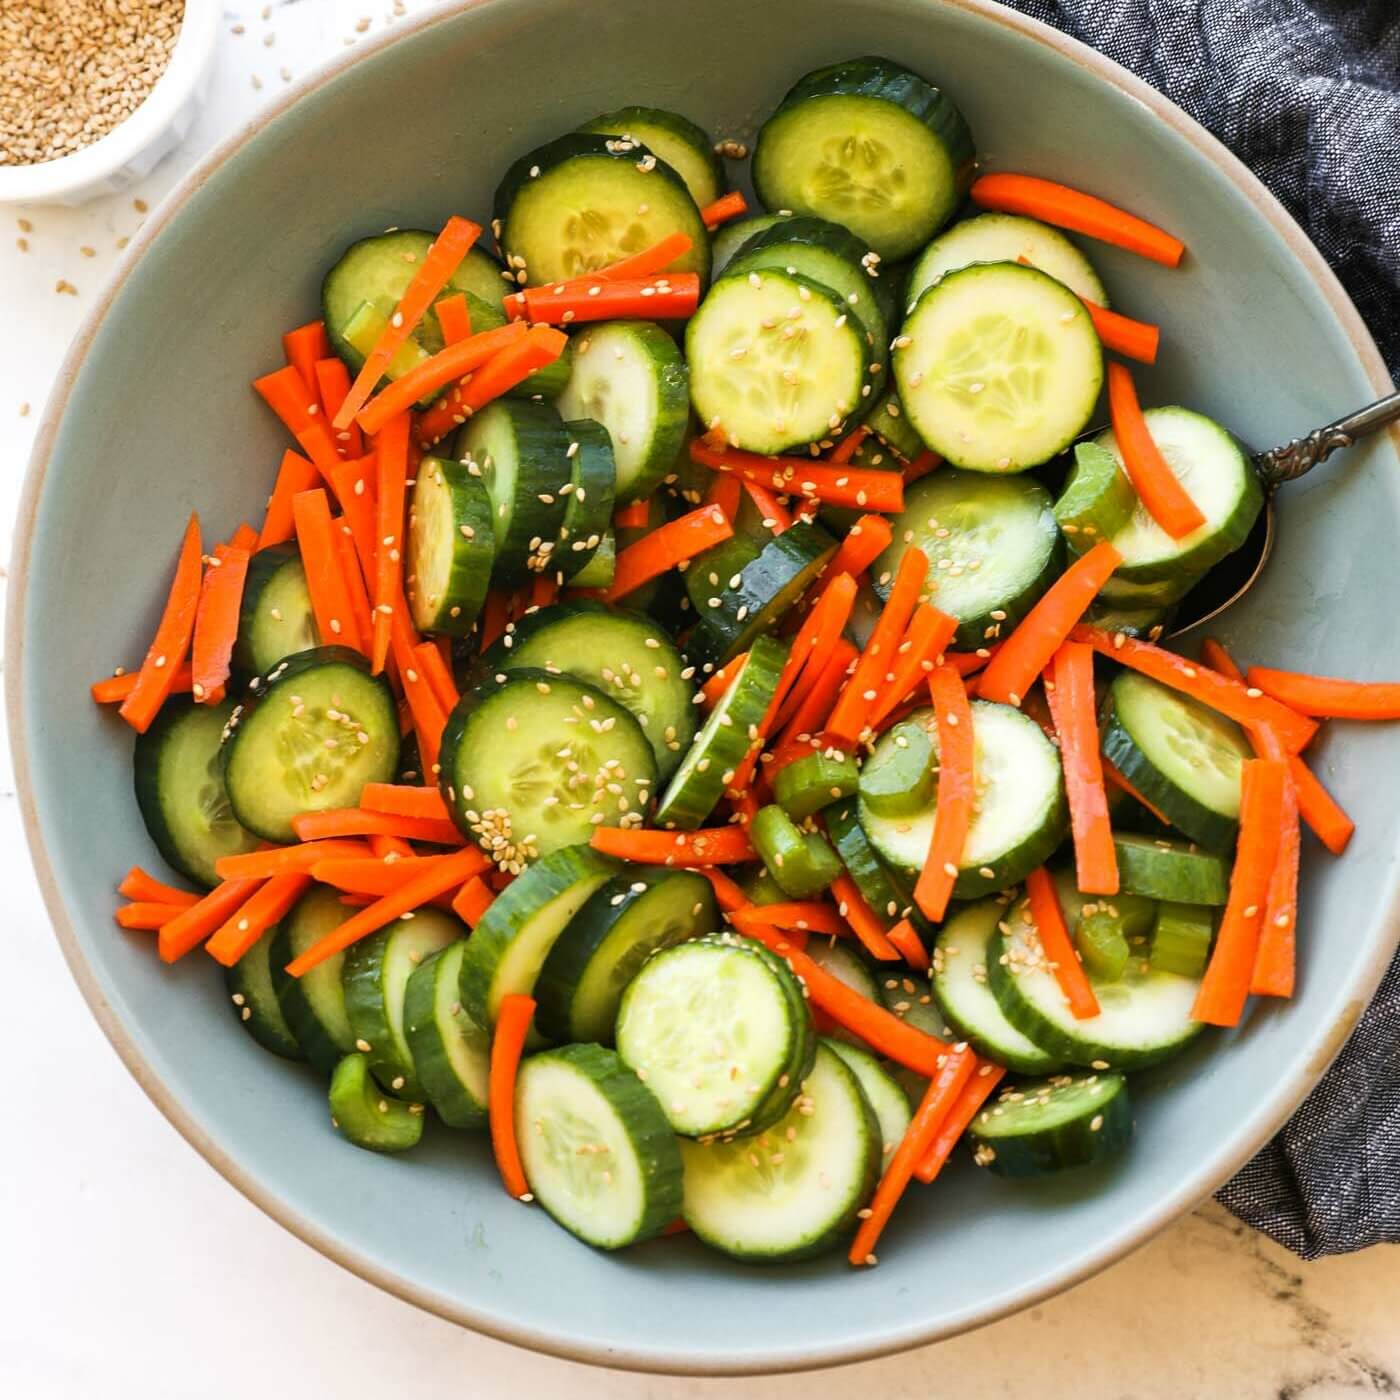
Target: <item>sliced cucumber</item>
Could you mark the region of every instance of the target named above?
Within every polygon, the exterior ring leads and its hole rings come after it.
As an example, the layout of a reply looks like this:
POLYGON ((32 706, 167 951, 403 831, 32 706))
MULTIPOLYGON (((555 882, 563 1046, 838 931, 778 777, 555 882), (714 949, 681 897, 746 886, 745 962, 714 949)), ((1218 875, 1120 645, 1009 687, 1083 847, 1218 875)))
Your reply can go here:
POLYGON ((891 382, 880 397, 874 401, 863 421, 875 436, 906 461, 912 461, 925 450, 924 444, 906 414, 895 387, 891 382))
POLYGON ((827 888, 841 873, 841 863, 825 839, 817 833, 799 830, 784 810, 776 804, 768 804, 755 814, 750 827, 753 844, 776 882, 791 898, 800 899, 812 896, 827 888))
POLYGON ((914 73, 884 58, 864 56, 818 69, 800 79, 759 132, 753 159, 753 178, 760 198, 767 207, 825 218, 849 228, 889 263, 900 260, 924 244, 951 216, 971 181, 974 161, 972 139, 963 118, 948 96, 914 73))
POLYGON ((431 1104, 445 1123, 455 1128, 477 1128, 487 1123, 490 1046, 488 1034, 470 1018, 460 1003, 460 967, 468 942, 462 938, 423 959, 410 973, 404 998, 403 1027, 418 1081, 431 1104))
POLYGON ((1131 953, 1122 920, 1114 914, 1104 900, 1082 908, 1073 933, 1074 947, 1086 971, 1094 978, 1107 982, 1117 981, 1126 969, 1131 953))
POLYGON ((1215 928, 1215 910, 1208 906, 1165 902, 1158 907, 1152 936, 1149 962, 1154 970, 1198 979, 1204 973, 1215 928))
POLYGON ((801 821, 834 802, 852 795, 856 790, 861 774, 852 755, 835 749, 814 751, 785 764, 772 778, 773 792, 782 808, 794 821, 801 821))
POLYGON ((423 1104, 403 1102, 385 1094, 373 1080, 367 1055, 355 1053, 347 1055, 335 1066, 329 1090, 329 1101, 332 1123, 352 1144, 365 1149, 385 1153, 397 1153, 414 1147, 421 1139, 424 1121, 423 1104))
POLYGON ((725 183, 722 165, 707 134, 693 122, 675 112, 633 105, 603 114, 580 126, 579 131, 625 138, 636 142, 672 168, 683 180, 695 204, 702 209, 716 200, 723 192, 725 183))
POLYGON ((1185 904, 1222 906, 1228 901, 1230 864, 1219 856, 1176 841, 1160 840, 1145 836, 1119 833, 1113 837, 1122 891, 1158 900, 1185 904))
POLYGON ((805 276, 772 269, 719 279, 687 325, 685 347, 691 371, 691 402, 702 423, 737 447, 765 454, 779 453, 838 433, 863 401, 873 351, 865 342, 865 328, 836 293, 805 276))
POLYGON ((1035 219, 993 211, 959 222, 943 232, 912 262, 906 292, 907 301, 913 303, 924 290, 952 272, 976 263, 1016 263, 1023 260, 1065 285, 1081 297, 1106 307, 1109 303, 1107 291, 1088 259, 1063 233, 1035 219))
POLYGON ((938 768, 929 731, 918 721, 903 720, 890 728, 891 741, 869 757, 860 771, 859 792, 862 800, 874 816, 897 818, 906 817, 922 809, 935 799, 938 768))
POLYGON ((866 1050, 836 1037, 824 1037, 820 1043, 837 1055, 854 1074, 874 1113, 880 1130, 882 1159, 887 1161, 906 1133, 912 1119, 912 1113, 908 1098, 903 1089, 876 1057, 866 1050))
POLYGON ((1014 473, 1046 462, 1063 450, 1090 424, 1104 376, 1102 347, 1087 309, 1072 291, 1042 272, 1012 262, 974 265, 948 274, 921 294, 894 343, 893 368, 901 402, 920 439, 955 466, 986 473, 1014 473))
POLYGON ((903 878, 883 863, 861 825, 856 802, 841 802, 827 809, 824 816, 827 833, 866 903, 887 928, 901 919, 910 919, 921 939, 931 943, 934 932, 913 902, 912 889, 903 878))
MULTIPOLYGON (((972 899, 1010 886, 1043 863, 1065 838, 1067 812, 1059 754, 1032 718, 1009 706, 979 700, 972 703, 976 783, 975 807, 954 888, 954 898, 972 899)), ((937 797, 918 813, 902 818, 879 817, 860 804, 860 822, 878 854, 897 869, 915 877, 926 861, 933 833, 937 797)), ((936 729, 932 709, 915 710, 909 718, 926 726, 936 754, 936 729)), ((888 732, 877 741, 872 760, 892 738, 888 732)))
POLYGON ((586 563, 571 580, 574 587, 581 589, 605 589, 611 586, 615 576, 616 554, 616 542, 614 532, 611 528, 601 534, 597 546, 586 563))
POLYGON ((577 1044, 533 1056, 522 1065, 516 1089, 515 1122, 524 1174, 534 1197, 558 1223, 585 1242, 600 1248, 613 1249, 653 1237, 675 1218, 682 1204, 682 1163, 677 1143, 653 1094, 614 1052, 592 1044, 577 1044))
POLYGON ((1116 1073, 1078 1074, 1014 1082, 1001 1090, 995 1103, 979 1112, 968 1129, 976 1162, 1005 1177, 1030 1177, 1098 1163, 1123 1150, 1132 1135, 1133 1123, 1126 1078, 1116 1073))
POLYGON ((647 962, 623 994, 616 1025, 616 1044, 621 1057, 655 1093, 673 1130, 685 1136, 707 1138, 757 1134, 784 1116, 795 1100, 812 1063, 816 1039, 800 986, 786 963, 751 940, 723 934, 664 950, 647 962))
POLYGON ((688 422, 690 378, 686 362, 673 340, 661 327, 650 321, 615 321, 590 325, 577 337, 573 366, 568 384, 558 401, 559 411, 568 419, 592 418, 603 425, 610 435, 615 459, 617 501, 623 503, 648 497, 670 469, 682 444, 688 422))
POLYGON ((599 887, 576 913, 548 953, 536 983, 537 1021, 541 1033, 556 1041, 612 1043, 621 999, 628 985, 653 954, 718 928, 713 890, 708 880, 697 872, 663 867, 630 866, 599 887))
POLYGON ((998 934, 998 924, 1007 910, 1001 899, 987 899, 958 911, 939 931, 933 954, 932 990, 943 1019, 981 1055, 1020 1073, 1045 1074, 1059 1067, 1060 1061, 1008 1021, 989 985, 989 948, 998 934))
POLYGON ((269 672, 257 698, 234 708, 226 726, 222 751, 224 779, 234 816, 249 831, 270 841, 291 844, 296 838, 291 819, 304 812, 356 806, 365 782, 391 782, 397 770, 400 742, 396 703, 386 680, 370 675, 368 663, 360 653, 343 647, 323 647, 285 658, 269 672))
POLYGON ((611 436, 603 425, 590 418, 567 420, 564 426, 570 440, 571 474, 558 545, 551 561, 557 582, 577 581, 607 539, 612 539, 611 523, 614 510, 617 472, 611 436))
POLYGON ((742 868, 736 875, 736 881, 750 901, 758 906, 787 901, 788 897, 775 882, 761 861, 742 868))
POLYGON ((405 995, 410 976, 426 957, 449 946, 464 935, 463 925, 452 915, 436 909, 423 908, 408 914, 348 949, 342 973, 347 1011, 358 1048, 367 1056, 376 1079, 388 1090, 399 1097, 416 1100, 423 1096, 405 1029, 405 995))
POLYGON ((712 712, 684 756, 661 799, 654 818, 657 826, 690 830, 700 827, 718 802, 726 784, 745 757, 774 694, 787 657, 787 648, 767 636, 756 638, 734 680, 712 712))
MULTIPOLYGON (((932 993, 931 981, 925 979, 924 975, 906 971, 898 977, 884 976, 880 983, 880 999, 886 1009, 918 1030, 941 1039, 951 1039, 955 1033, 944 1017, 932 993)), ((925 1080, 918 1080, 918 1090, 912 1095, 912 1103, 916 1105, 923 1089, 925 1080)))
POLYGON ((501 1001, 509 994, 530 994, 549 951, 572 918, 595 891, 618 871, 618 863, 581 844, 553 851, 539 859, 499 893, 471 935, 461 962, 459 987, 462 1005, 476 1025, 494 1027, 501 1001))
POLYGON ((278 933, 274 925, 234 964, 224 970, 225 987, 236 1016, 255 1041, 269 1051, 286 1059, 299 1060, 306 1058, 279 1004, 273 984, 268 955, 278 933))
POLYGON ((838 980, 873 1002, 879 1000, 879 983, 869 964, 855 951, 849 941, 820 938, 813 935, 807 950, 809 957, 838 980))
POLYGON ((1114 537, 1130 519, 1137 502, 1137 496, 1126 474, 1112 453, 1095 442, 1078 442, 1074 449, 1074 463, 1054 507, 1054 514, 1061 530, 1073 548, 1083 551, 1102 540, 1114 537))
POLYGON ((221 757, 222 736, 235 707, 231 700, 216 706, 199 705, 184 697, 173 697, 166 702, 148 729, 136 737, 134 752, 135 797, 148 832, 164 859, 177 871, 207 889, 220 882, 214 866, 219 858, 252 850, 257 844, 257 836, 243 827, 236 818, 226 788, 221 757))
POLYGON ((1156 608, 1162 611, 1185 597, 1201 580, 1203 575, 1189 574, 1146 583, 1136 583, 1114 575, 1106 581, 1095 601, 1122 608, 1156 608))
POLYGON ((257 551, 250 559, 240 609, 238 633, 232 658, 233 668, 243 680, 263 675, 285 657, 317 646, 320 640, 301 556, 296 543, 288 542, 257 551))
MULTIPOLYGON (((508 287, 513 291, 513 280, 498 260, 477 244, 469 250, 454 279, 459 284, 465 284, 465 288, 504 317, 504 297, 508 287)), ((486 328, 473 326, 473 330, 486 328)))
POLYGON ((1243 761, 1252 755, 1243 730, 1234 722, 1185 695, 1137 673, 1124 670, 1109 687, 1101 722, 1102 750, 1132 786, 1193 841, 1221 854, 1232 851, 1237 833, 1243 761))
POLYGON ((356 1048, 347 1010, 342 977, 345 953, 337 952, 297 979, 285 973, 286 966, 346 919, 349 913, 333 888, 314 884, 279 924, 269 954, 271 981, 285 1020, 309 1061, 326 1074, 333 1072, 342 1057, 356 1048))
POLYGON ((407 596, 415 626, 421 631, 465 637, 471 633, 489 588, 495 545, 492 501, 481 479, 458 461, 429 456, 420 461, 412 493, 407 534, 407 596))
POLYGON ((709 236, 682 177, 654 153, 632 142, 596 134, 573 133, 523 155, 508 169, 495 194, 495 216, 500 222, 500 241, 509 266, 525 272, 529 283, 536 285, 581 276, 651 247, 673 232, 685 233, 691 240, 691 249, 672 264, 670 271, 699 273, 703 281, 709 270, 709 236))
POLYGON ((755 235, 791 216, 775 214, 761 214, 747 217, 722 226, 712 237, 711 251, 712 257, 712 276, 717 279, 742 245, 755 235))
MULTIPOLYGON (((1127 523, 1111 539, 1123 558, 1115 574, 1126 581, 1149 582, 1202 573, 1245 543, 1263 505, 1263 491, 1246 454, 1236 439, 1218 424, 1203 415, 1178 407, 1160 407, 1145 411, 1151 437, 1180 483, 1204 516, 1205 523, 1178 541, 1165 532, 1139 501, 1127 523)), ((1113 432, 1107 429, 1094 440, 1123 461, 1113 432)))
POLYGON ((1064 554, 1049 492, 1030 477, 998 478, 944 468, 905 489, 905 510, 891 521, 894 541, 874 562, 871 572, 877 593, 887 595, 903 554, 909 548, 919 548, 929 559, 928 596, 936 607, 960 621, 954 646, 971 651, 1011 632, 1057 577, 1064 554))
POLYGON ((1164 606, 1123 604, 1101 598, 1093 600, 1084 616, 1085 622, 1098 628, 1132 637, 1155 642, 1160 639, 1170 624, 1175 612, 1174 605, 1164 606))
POLYGON ((766 1132, 734 1142, 680 1142, 684 1166, 684 1217, 701 1241, 735 1258, 759 1261, 795 1260, 818 1254, 840 1243, 852 1230, 878 1178, 882 1154, 882 1130, 856 1075, 834 1050, 819 1045, 798 1102, 766 1132))

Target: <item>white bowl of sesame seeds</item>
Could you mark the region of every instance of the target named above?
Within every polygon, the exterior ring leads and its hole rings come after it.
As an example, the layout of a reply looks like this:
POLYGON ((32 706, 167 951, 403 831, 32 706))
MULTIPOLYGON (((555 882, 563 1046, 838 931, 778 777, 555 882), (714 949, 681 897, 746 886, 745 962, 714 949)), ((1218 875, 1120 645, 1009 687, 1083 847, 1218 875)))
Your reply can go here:
POLYGON ((207 92, 221 6, 217 0, 53 0, 5 0, 0 6, 0 203, 76 205, 129 186, 146 174, 187 136, 207 92))

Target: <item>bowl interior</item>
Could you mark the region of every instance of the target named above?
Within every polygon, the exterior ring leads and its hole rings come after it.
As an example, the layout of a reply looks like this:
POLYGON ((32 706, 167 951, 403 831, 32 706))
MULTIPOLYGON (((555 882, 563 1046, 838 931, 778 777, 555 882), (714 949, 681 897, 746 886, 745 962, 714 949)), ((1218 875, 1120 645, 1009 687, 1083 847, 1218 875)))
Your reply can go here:
MULTIPOLYGON (((591 1251, 501 1193, 482 1139, 432 1130, 418 1153, 392 1163, 347 1146, 329 1130, 323 1082, 262 1052, 234 1023, 216 971, 198 954, 166 970, 145 939, 112 927, 113 885, 130 863, 154 860, 131 795, 129 732, 87 699, 87 682, 140 656, 184 519, 197 508, 211 538, 259 515, 284 442, 247 382, 280 362, 279 332, 316 313, 319 275, 348 240, 392 224, 435 226, 451 211, 487 217, 495 180, 515 155, 599 111, 634 102, 678 108, 722 136, 748 136, 794 78, 816 64, 863 51, 896 55, 950 90, 967 115, 985 161, 1083 184, 1181 233, 1192 252, 1175 273, 1096 246, 1092 253, 1119 307, 1165 326, 1161 367, 1138 377, 1148 402, 1183 402, 1219 417, 1249 442, 1278 441, 1376 397, 1380 363, 1330 279, 1273 205, 1201 136, 1107 65, 988 5, 868 0, 855 11, 841 0, 656 5, 654 0, 492 0, 418 27, 318 84, 205 174, 174 213, 154 216, 147 246, 93 331, 38 463, 10 629, 11 700, 31 825, 51 910, 85 989, 131 1066, 185 1133, 264 1208, 360 1273, 448 1316, 541 1349, 612 1364, 710 1372, 824 1364, 908 1345, 984 1320, 1088 1272, 1200 1197, 1252 1151, 1325 1064, 1361 1007, 1394 939, 1393 792, 1400 783, 1400 732, 1335 727, 1314 757, 1359 826, 1344 863, 1307 847, 1301 991, 1291 1004, 1256 1009, 1237 1034, 1203 1037, 1190 1054, 1153 1075, 1138 1099, 1138 1140, 1120 1165, 1037 1185, 1005 1185, 960 1162, 935 1189, 915 1193, 886 1237, 878 1269, 854 1275, 839 1256, 779 1271, 739 1267, 678 1238, 610 1257, 591 1251)), ((1400 671, 1391 603, 1400 475, 1393 442, 1375 441, 1284 493, 1279 554, 1264 584, 1221 630, 1241 657, 1369 676, 1400 671)))

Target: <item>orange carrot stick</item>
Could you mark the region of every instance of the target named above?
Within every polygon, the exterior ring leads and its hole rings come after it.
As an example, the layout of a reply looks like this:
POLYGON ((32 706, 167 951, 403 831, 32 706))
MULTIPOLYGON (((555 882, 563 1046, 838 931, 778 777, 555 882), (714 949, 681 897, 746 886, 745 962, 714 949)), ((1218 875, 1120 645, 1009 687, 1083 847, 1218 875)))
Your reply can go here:
POLYGON ((811 459, 792 457, 769 457, 715 444, 705 438, 696 438, 689 446, 689 456, 698 464, 753 480, 782 494, 799 496, 833 505, 895 513, 903 510, 903 479, 897 472, 840 465, 834 467, 811 459))
MULTIPOLYGON (((332 356, 316 361, 314 368, 317 386, 325 419, 328 423, 333 422, 350 390, 351 382, 348 369, 338 357, 332 356)), ((347 457, 354 458, 363 454, 363 439, 358 425, 353 423, 343 430, 332 430, 338 452, 347 457)))
POLYGON ((316 880, 346 892, 381 897, 396 891, 413 878, 422 874, 447 856, 410 856, 387 860, 371 857, 345 857, 322 859, 311 866, 310 875, 316 880))
POLYGON ((910 920, 906 918, 900 920, 888 930, 886 937, 909 965, 919 970, 926 971, 930 966, 930 957, 917 931, 910 920))
POLYGON ((217 886, 197 903, 182 910, 159 930, 158 951, 163 961, 172 963, 192 950, 219 928, 256 890, 263 883, 261 879, 229 879, 217 886))
POLYGON ((441 821, 451 821, 447 805, 436 788, 386 783, 373 782, 365 784, 361 792, 360 805, 362 809, 394 815, 441 821))
POLYGON ((417 638, 403 610, 397 609, 392 619, 392 648, 405 698, 412 714, 423 766, 424 782, 435 782, 438 773, 441 737, 446 725, 447 713, 440 704, 428 679, 418 668, 416 660, 417 638))
POLYGON ((821 901, 808 900, 804 901, 786 901, 763 905, 744 905, 746 920, 781 930, 818 934, 836 937, 848 937, 852 931, 851 927, 835 908, 821 901))
POLYGON ((332 533, 342 577, 345 583, 351 611, 363 651, 368 649, 373 630, 373 616, 365 576, 355 540, 354 529, 343 515, 332 519, 332 533))
POLYGON ((350 528, 366 585, 374 583, 376 567, 377 455, 372 454, 340 462, 329 474, 329 483, 340 504, 344 521, 350 528))
POLYGON ((533 325, 570 325, 610 319, 641 319, 653 317, 664 320, 680 320, 693 315, 699 303, 700 285, 698 274, 672 272, 640 278, 603 280, 585 279, 530 288, 515 296, 523 299, 526 317, 533 325))
POLYGON ((262 549, 291 539, 295 533, 292 506, 293 499, 298 493, 314 488, 320 479, 320 474, 314 464, 290 448, 283 455, 273 492, 269 499, 263 527, 258 537, 257 548, 262 549))
POLYGON ((438 647, 432 641, 426 641, 413 648, 419 672, 424 676, 445 715, 450 715, 460 698, 454 678, 438 647))
POLYGON ((1391 720, 1400 718, 1400 682, 1362 682, 1253 666, 1247 672, 1248 683, 1294 711, 1311 716, 1363 720, 1391 720))
POLYGON ((742 192, 735 190, 723 195, 700 210, 701 217, 707 228, 712 231, 721 224, 747 213, 748 208, 746 200, 742 192))
POLYGON ((1144 506, 1160 527, 1175 539, 1182 539, 1205 524, 1205 517, 1186 491, 1156 445, 1140 406, 1131 374, 1125 366, 1112 361, 1108 366, 1108 389, 1111 421, 1126 473, 1144 506))
POLYGON ((376 441, 376 500, 375 569, 372 592, 374 608, 374 628, 371 653, 372 669, 375 674, 382 672, 391 645, 393 616, 404 609, 402 586, 402 551, 406 490, 409 420, 407 413, 388 420, 376 441))
POLYGON ((475 928, 492 904, 496 896, 480 876, 476 876, 464 882, 452 902, 452 908, 459 918, 471 928, 475 928))
POLYGON ((837 903, 837 909, 870 955, 880 961, 898 961, 902 954, 886 935, 885 918, 871 908, 848 873, 844 871, 831 882, 830 890, 837 903))
POLYGON ((1291 777, 1285 777, 1277 853, 1270 878, 1250 985, 1250 994, 1291 997, 1296 984, 1296 948, 1297 894, 1301 852, 1299 802, 1291 777))
POLYGON ((822 732, 837 696, 859 654, 853 645, 840 637, 823 665, 818 658, 813 658, 812 665, 804 669, 778 716, 784 727, 774 749, 779 752, 801 742, 804 735, 814 738, 822 732))
POLYGON ((320 319, 283 334, 282 341, 285 356, 289 365, 297 369, 308 392, 319 403, 319 390, 315 370, 316 362, 332 354, 324 324, 320 319))
POLYGON ((749 652, 743 651, 713 673, 701 687, 705 709, 711 709, 721 700, 748 659, 749 652))
POLYGON ((744 828, 739 825, 681 832, 600 826, 592 833, 590 845, 601 853, 642 864, 670 865, 686 868, 739 863, 758 859, 757 854, 744 828))
POLYGON ((492 1040, 488 1084, 488 1108, 490 1135, 497 1166, 506 1189, 516 1199, 527 1202, 532 1200, 519 1151, 515 1121, 515 1090, 518 1071, 536 1004, 532 998, 517 993, 503 997, 492 1040))
MULTIPOLYGON (((1160 344, 1160 331, 1157 326, 1124 316, 1080 295, 1079 299, 1088 311, 1097 333, 1105 349, 1146 364, 1155 364, 1160 344)), ((1017 258, 1017 262, 1026 266, 1036 265, 1023 255, 1017 258)))
POLYGON ((1030 918, 1034 924, 1046 957, 1076 1019, 1090 1019, 1100 1014, 1100 1006, 1068 932, 1053 879, 1043 866, 1027 875, 1026 886, 1030 918))
POLYGON ((160 903, 172 905, 178 908, 188 908, 199 902, 200 895, 161 882, 138 866, 133 866, 117 887, 117 892, 129 900, 142 903, 160 903))
MULTIPOLYGON (((608 266, 560 284, 548 284, 538 290, 552 293, 554 285, 570 287, 588 286, 595 282, 604 282, 642 278, 661 272, 689 251, 693 245, 689 236, 678 231, 665 236, 654 245, 608 266)), ((505 295, 506 314, 513 320, 525 316, 526 293, 521 291, 505 295)))
POLYGON ((279 921, 292 907, 311 883, 311 875, 293 873, 275 876, 269 879, 236 911, 224 923, 205 944, 205 951, 226 967, 231 967, 254 945, 266 930, 279 921))
POLYGON ((826 460, 833 465, 846 463, 850 461, 862 443, 871 433, 868 427, 860 425, 845 436, 827 455, 826 460))
POLYGON ((872 728, 877 728, 886 717, 924 682, 951 643, 958 627, 958 620, 928 604, 920 604, 915 610, 904 636, 892 657, 882 680, 876 687, 879 692, 869 719, 872 728))
POLYGON ((133 931, 154 931, 162 929, 181 913, 181 906, 162 902, 137 901, 118 907, 114 914, 115 922, 122 928, 133 931))
POLYGON ((845 572, 858 578, 889 545, 892 539, 892 528, 884 515, 868 514, 862 516, 851 526, 836 553, 824 572, 824 576, 845 572))
POLYGON ((943 919, 954 888, 975 806, 975 750, 972 716, 963 681, 956 669, 946 664, 935 668, 928 681, 935 714, 940 764, 937 789, 934 829, 928 854, 914 891, 915 902, 926 917, 937 923, 943 919))
POLYGON ((738 884, 716 867, 696 867, 699 873, 705 876, 712 886, 719 909, 726 913, 747 908, 751 902, 738 884))
POLYGON ((220 547, 212 557, 203 579, 196 612, 191 655, 192 689, 196 702, 217 705, 223 700, 231 668, 231 657, 238 630, 241 606, 249 559, 248 551, 220 547))
MULTIPOLYGON (((747 479, 742 482, 742 487, 759 513, 762 524, 775 534, 781 534, 792 525, 792 516, 776 495, 765 486, 747 479)), ((731 482, 739 484, 733 477, 717 477, 716 484, 731 482)))
POLYGON ((464 845, 464 839, 451 822, 438 819, 402 816, 356 808, 343 808, 301 813, 291 820, 299 841, 310 842, 332 838, 377 835, 394 835, 412 841, 421 841, 436 845, 459 846, 464 845))
POLYGON ((434 310, 446 345, 451 346, 466 340, 472 334, 470 314, 465 293, 459 292, 435 302, 434 310))
MULTIPOLYGON (((622 505, 616 511, 614 517, 614 526, 619 529, 644 529, 648 526, 650 509, 650 497, 622 505)), ((726 511, 726 514, 732 516, 732 512, 726 511)))
POLYGON ((332 525, 328 500, 324 488, 315 488, 298 494, 293 501, 293 513, 309 593, 319 635, 328 644, 339 644, 363 651, 366 647, 360 636, 332 525))
POLYGON ((320 413, 314 387, 308 386, 296 366, 289 365, 252 381, 254 389, 294 437, 305 430, 320 413))
POLYGON ((222 880, 249 879, 264 879, 283 874, 308 872, 317 861, 333 858, 365 858, 370 852, 364 841, 347 839, 325 839, 294 846, 274 847, 219 858, 215 864, 216 872, 222 880))
POLYGON ((902 474, 905 484, 911 484, 932 472, 942 465, 943 459, 939 454, 929 449, 925 449, 905 467, 902 474))
POLYGON ((972 1076, 966 1083, 935 1137, 929 1150, 921 1160, 914 1173, 922 1183, 929 1184, 938 1176, 963 1134, 994 1089, 1007 1073, 1004 1067, 985 1061, 980 1063, 972 1076))
POLYGON ((723 512, 712 506, 704 506, 664 525, 619 552, 616 557, 614 581, 603 595, 606 601, 615 601, 706 549, 732 537, 733 529, 723 512))

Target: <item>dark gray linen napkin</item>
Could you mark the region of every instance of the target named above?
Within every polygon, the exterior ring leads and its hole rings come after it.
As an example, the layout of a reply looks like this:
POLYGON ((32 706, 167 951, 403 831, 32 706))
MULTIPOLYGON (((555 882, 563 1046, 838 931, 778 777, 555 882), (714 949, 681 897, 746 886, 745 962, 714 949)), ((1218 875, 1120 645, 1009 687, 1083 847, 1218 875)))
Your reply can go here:
MULTIPOLYGON (((1136 73, 1175 101, 1247 163, 1302 225, 1339 275, 1381 347, 1393 377, 1400 381, 1400 0, 1002 0, 1010 7, 1070 33, 1136 73)), ((1234 1214, 1306 1259, 1400 1240, 1400 961, 1397 957, 1372 1004, 1333 1067, 1276 1139, 1218 1194, 1234 1214)))

